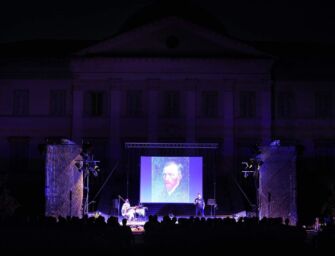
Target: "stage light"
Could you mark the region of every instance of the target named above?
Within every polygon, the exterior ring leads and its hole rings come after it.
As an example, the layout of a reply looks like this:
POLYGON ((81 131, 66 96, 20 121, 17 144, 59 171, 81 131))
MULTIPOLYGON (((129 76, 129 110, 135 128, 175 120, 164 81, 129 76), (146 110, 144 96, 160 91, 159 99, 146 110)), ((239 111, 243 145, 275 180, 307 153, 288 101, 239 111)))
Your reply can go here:
POLYGON ((100 170, 99 166, 95 165, 93 169, 91 169, 91 171, 96 178, 98 175, 98 173, 100 170))
POLYGON ((83 165, 83 161, 79 160, 77 160, 74 165, 75 165, 78 170, 78 171, 82 171, 83 165))
POLYGON ((280 140, 275 140, 271 142, 270 145, 270 146, 275 147, 279 147, 280 145, 280 140))
POLYGON ((102 214, 98 211, 96 211, 94 215, 94 219, 95 217, 96 219, 100 217, 101 215, 102 214))

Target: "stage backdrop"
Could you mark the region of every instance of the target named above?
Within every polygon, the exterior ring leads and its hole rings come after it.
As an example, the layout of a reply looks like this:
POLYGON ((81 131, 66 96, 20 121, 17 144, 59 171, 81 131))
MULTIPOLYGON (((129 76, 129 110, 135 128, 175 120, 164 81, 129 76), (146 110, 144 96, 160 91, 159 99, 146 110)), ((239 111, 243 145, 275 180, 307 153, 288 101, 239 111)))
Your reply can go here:
POLYGON ((83 217, 82 216, 83 186, 83 173, 81 173, 76 165, 82 164, 82 158, 80 154, 81 148, 72 142, 67 140, 63 143, 58 145, 47 145, 46 166, 45 195, 46 203, 45 216, 64 216, 62 217, 71 216, 83 217))
POLYGON ((264 164, 260 167, 259 188, 259 210, 260 218, 264 217, 268 217, 277 218, 275 217, 289 218, 291 224, 296 224, 297 218, 296 195, 296 152, 295 147, 267 146, 269 147, 262 147, 260 157, 264 164))

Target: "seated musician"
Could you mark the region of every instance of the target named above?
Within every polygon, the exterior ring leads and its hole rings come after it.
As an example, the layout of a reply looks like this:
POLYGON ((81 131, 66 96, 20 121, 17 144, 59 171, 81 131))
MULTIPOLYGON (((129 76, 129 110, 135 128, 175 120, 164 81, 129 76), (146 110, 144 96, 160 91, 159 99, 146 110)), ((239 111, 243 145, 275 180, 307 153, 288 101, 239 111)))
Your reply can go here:
POLYGON ((133 220, 135 216, 135 208, 130 206, 129 200, 127 199, 126 199, 122 206, 121 211, 121 215, 127 219, 129 220, 133 220))
POLYGON ((146 213, 147 207, 145 207, 140 203, 139 203, 135 210, 135 215, 138 217, 145 217, 146 213))

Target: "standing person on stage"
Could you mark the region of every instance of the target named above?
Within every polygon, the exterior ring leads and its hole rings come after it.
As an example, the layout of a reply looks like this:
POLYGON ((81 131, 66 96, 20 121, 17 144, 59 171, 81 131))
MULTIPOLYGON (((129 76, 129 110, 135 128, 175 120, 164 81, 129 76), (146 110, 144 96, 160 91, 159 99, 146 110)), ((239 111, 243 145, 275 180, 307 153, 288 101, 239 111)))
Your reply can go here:
POLYGON ((125 199, 125 201, 122 206, 121 211, 121 215, 127 219, 129 220, 133 220, 135 216, 135 211, 134 207, 131 207, 128 199, 125 199))
POLYGON ((204 218, 204 214, 205 202, 200 193, 199 192, 196 198, 195 197, 194 203, 196 208, 195 209, 195 214, 197 217, 200 213, 202 218, 203 216, 204 218))

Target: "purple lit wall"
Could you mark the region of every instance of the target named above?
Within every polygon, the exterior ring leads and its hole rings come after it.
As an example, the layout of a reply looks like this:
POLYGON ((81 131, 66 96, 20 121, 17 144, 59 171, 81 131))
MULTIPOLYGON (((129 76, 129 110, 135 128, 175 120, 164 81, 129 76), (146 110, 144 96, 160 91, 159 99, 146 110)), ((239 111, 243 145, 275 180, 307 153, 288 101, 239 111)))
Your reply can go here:
POLYGON ((164 157, 152 156, 150 157, 141 157, 141 165, 140 198, 140 202, 153 203, 192 203, 198 192, 202 194, 202 178, 203 170, 202 157, 164 157), (164 175, 163 170, 169 163, 176 166, 180 169, 181 177, 179 185, 169 194, 166 190, 167 183, 168 178, 164 179, 164 175))
POLYGON ((269 147, 262 147, 261 160, 265 163, 260 167, 259 204, 259 208, 260 218, 265 217, 271 217, 275 218, 277 217, 288 218, 291 224, 296 224, 297 219, 296 196, 296 156, 295 147, 288 147, 273 146, 269 147))
POLYGON ((46 173, 45 188, 45 198, 46 202, 45 215, 58 217, 59 216, 73 216, 82 217, 83 185, 83 175, 75 165, 80 160, 82 160, 80 153, 81 149, 75 144, 65 144, 63 145, 48 145, 47 148, 46 165, 45 169, 46 173))

